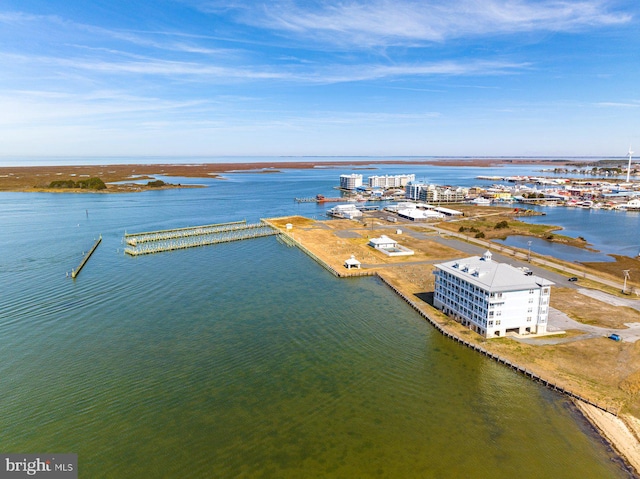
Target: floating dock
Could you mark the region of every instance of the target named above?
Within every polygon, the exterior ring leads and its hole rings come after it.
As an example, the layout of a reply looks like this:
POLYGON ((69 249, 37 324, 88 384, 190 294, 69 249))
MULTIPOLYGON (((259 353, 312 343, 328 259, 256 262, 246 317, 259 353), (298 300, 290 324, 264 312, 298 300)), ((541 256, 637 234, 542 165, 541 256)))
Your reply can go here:
POLYGON ((134 256, 164 252, 195 247, 268 236, 278 234, 277 230, 262 221, 254 224, 247 224, 243 221, 241 222, 225 223, 151 232, 125 235, 125 241, 130 247, 125 248, 125 253, 134 256))
POLYGON ((77 275, 78 275, 100 243, 101 243, 102 239, 101 234, 100 236, 91 249, 86 253, 78 267, 74 270, 72 270, 71 274, 71 278, 75 279, 77 275))
POLYGON ((194 236, 199 236, 237 229, 242 229, 246 227, 246 220, 240 221, 191 227, 180 228, 139 233, 125 233, 125 243, 131 246, 135 246, 140 243, 162 241, 189 237, 194 236))
POLYGON ((299 198, 295 198, 295 201, 299 203, 316 203, 335 202, 348 201, 349 197, 326 197, 323 195, 319 194, 314 197, 299 198))

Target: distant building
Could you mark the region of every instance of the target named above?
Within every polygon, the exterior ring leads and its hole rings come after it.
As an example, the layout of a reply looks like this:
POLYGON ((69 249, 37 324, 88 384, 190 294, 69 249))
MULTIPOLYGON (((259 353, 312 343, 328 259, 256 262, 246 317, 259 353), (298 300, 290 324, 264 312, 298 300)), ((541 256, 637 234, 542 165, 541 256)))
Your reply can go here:
POLYGON ((334 217, 338 218, 353 219, 359 218, 363 216, 362 212, 353 204, 344 204, 342 205, 337 205, 327 210, 327 214, 334 217))
POLYGON ((412 208, 397 209, 397 214, 399 217, 413 221, 420 221, 437 220, 442 219, 446 216, 442 213, 435 211, 434 207, 428 208, 416 208, 415 206, 412 208))
POLYGON ((411 183, 406 185, 405 190, 405 198, 430 203, 453 203, 464 202, 468 195, 470 189, 461 187, 441 186, 432 184, 416 183, 411 183))
POLYGON ((422 191, 427 188, 428 185, 421 183, 414 183, 412 182, 405 187, 405 196, 407 199, 411 199, 416 201, 420 200, 420 196, 422 191))
POLYGON ((444 218, 446 216, 462 215, 462 213, 458 211, 422 203, 400 202, 395 205, 391 205, 385 208, 385 209, 396 213, 399 217, 413 221, 419 221, 436 220, 444 218))
POLYGON ((621 205, 620 206, 621 209, 632 210, 640 210, 640 199, 632 199, 625 204, 621 205))
POLYGON ((362 186, 363 182, 363 176, 360 174, 352 174, 348 175, 340 175, 340 188, 350 190, 354 190, 357 188, 362 186))
POLYGON ((398 175, 392 176, 388 175, 382 176, 370 176, 368 179, 368 186, 371 188, 382 188, 386 189, 393 188, 403 188, 411 182, 415 181, 415 174, 410 174, 408 175, 398 175))
POLYGON ((449 208, 441 207, 435 207, 434 210, 439 213, 443 214, 443 215, 452 217, 453 216, 463 216, 463 214, 461 211, 455 210, 449 208))
POLYGON ((476 332, 488 338, 503 336, 508 332, 542 334, 546 332, 550 297, 550 287, 555 283, 533 275, 528 275, 523 271, 512 266, 492 261, 492 254, 488 251, 481 257, 475 256, 435 265, 435 277, 434 306, 476 332))

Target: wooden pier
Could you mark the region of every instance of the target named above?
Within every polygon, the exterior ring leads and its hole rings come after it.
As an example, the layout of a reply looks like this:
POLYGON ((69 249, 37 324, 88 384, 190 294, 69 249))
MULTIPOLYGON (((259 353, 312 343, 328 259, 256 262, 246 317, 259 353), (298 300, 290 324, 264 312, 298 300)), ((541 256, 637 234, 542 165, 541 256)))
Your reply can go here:
POLYGON ((243 229, 246 225, 246 220, 240 221, 191 227, 162 230, 140 233, 125 233, 125 243, 131 246, 135 246, 140 243, 161 241, 188 237, 193 236, 198 236, 236 229, 243 229))
POLYGON ((71 272, 71 278, 75 279, 91 256, 101 242, 102 241, 102 237, 100 234, 100 236, 93 246, 84 256, 81 262, 77 268, 71 272))
POLYGON ((254 224, 247 224, 243 221, 241 222, 225 223, 214 225, 196 226, 194 227, 135 234, 125 236, 125 240, 130 247, 125 248, 125 253, 129 255, 134 256, 164 252, 195 247, 268 236, 278 234, 277 230, 262 221, 254 224), (142 240, 130 241, 141 237, 142 240))

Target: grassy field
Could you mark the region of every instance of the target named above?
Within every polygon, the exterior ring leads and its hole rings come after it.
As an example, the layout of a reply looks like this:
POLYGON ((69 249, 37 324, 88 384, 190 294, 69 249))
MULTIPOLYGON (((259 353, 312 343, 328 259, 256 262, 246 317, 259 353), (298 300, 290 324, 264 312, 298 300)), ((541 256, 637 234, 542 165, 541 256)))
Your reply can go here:
POLYGON ((454 232, 463 233, 471 237, 480 237, 488 240, 497 239, 505 239, 509 236, 516 235, 530 236, 579 247, 587 247, 588 243, 584 239, 567 237, 556 232, 563 228, 554 225, 534 224, 524 222, 519 219, 524 216, 530 216, 529 210, 501 208, 495 208, 488 210, 484 207, 474 207, 470 208, 457 208, 465 213, 465 218, 453 221, 449 220, 436 224, 440 228, 454 232))

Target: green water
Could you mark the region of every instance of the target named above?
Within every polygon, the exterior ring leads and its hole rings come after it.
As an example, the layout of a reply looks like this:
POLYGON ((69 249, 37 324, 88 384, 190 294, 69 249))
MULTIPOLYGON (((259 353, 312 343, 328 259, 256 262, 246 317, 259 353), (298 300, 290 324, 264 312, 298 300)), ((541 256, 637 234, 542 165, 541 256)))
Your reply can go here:
MULTIPOLYGON (((441 336, 384 285, 372 278, 337 280, 295 248, 287 248, 270 238, 135 258, 123 257, 107 237, 77 281, 47 277, 20 301, 4 300, 1 326, 0 371, 0 449, 4 452, 78 452, 80 478, 170 477, 505 478, 604 478, 629 476, 609 450, 562 397, 441 336)), ((17 298, 20 280, 4 288, 17 298)), ((32 260, 48 262, 45 254, 32 260)))

